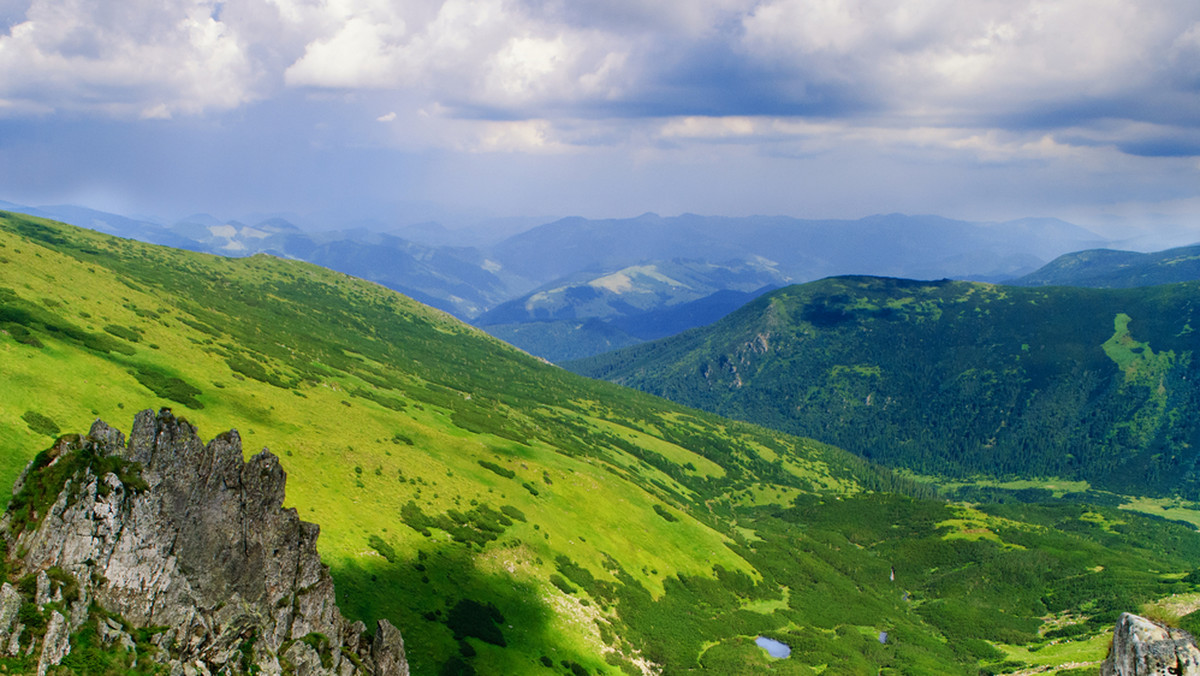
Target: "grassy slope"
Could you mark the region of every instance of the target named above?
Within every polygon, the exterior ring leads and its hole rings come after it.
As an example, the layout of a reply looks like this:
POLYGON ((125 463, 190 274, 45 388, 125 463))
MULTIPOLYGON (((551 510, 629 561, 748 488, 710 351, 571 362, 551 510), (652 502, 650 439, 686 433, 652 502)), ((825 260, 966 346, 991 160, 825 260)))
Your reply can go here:
POLYGON ((1200 402, 1200 364, 1194 359, 1195 327, 1200 327, 1200 283, 1125 290, 1005 287, 965 282, 928 282, 856 277, 829 279, 776 291, 710 327, 568 365, 577 371, 643 389, 697 407, 827 441, 887 463, 931 475, 1014 477, 1042 476, 1086 480, 1098 488, 1133 494, 1183 494, 1194 498, 1200 491, 1200 422, 1191 413, 1200 402))
POLYGON ((649 658, 673 673, 698 665, 717 673, 810 673, 806 664, 838 672, 891 667, 922 673, 973 672, 975 661, 1000 659, 981 639, 1023 644, 1037 640, 1038 617, 1049 612, 1088 611, 1093 634, 1120 608, 1191 587, 1174 581, 1200 554, 1195 538, 1178 526, 1129 518, 1138 529, 1116 540, 1094 520, 1057 514, 1053 529, 1020 523, 981 542, 950 505, 861 491, 862 487, 905 485, 828 446, 720 419, 612 385, 592 382, 541 363, 441 314, 373 285, 305 264, 264 257, 232 260, 158 248, 35 219, 0 215, 0 463, 0 481, 7 482, 55 433, 85 429, 96 416, 122 427, 137 409, 169 404, 209 435, 237 426, 249 453, 270 445, 289 471, 288 503, 322 526, 321 555, 332 566, 345 612, 366 620, 387 615, 404 631, 416 674, 451 673, 468 666, 483 674, 636 672, 635 661, 649 658), (750 640, 762 632, 790 642, 798 651, 790 661, 768 660, 750 640), (1038 533, 1059 558, 1020 563, 1022 533, 1038 533), (941 570, 991 590, 984 601, 966 599, 941 570), (999 569, 1034 565, 1016 584, 990 584, 999 569), (1067 585, 1084 593, 1079 599, 1042 601, 1043 592, 1067 585), (980 603, 989 628, 951 619, 980 603), (1120 589, 1092 569, 1123 575, 1120 589), (895 565, 909 601, 886 574, 895 565), (883 628, 896 638, 886 646, 873 639, 883 628), (1082 608, 1095 597, 1107 599, 1105 607, 1082 608))
POLYGON ((1106 288, 1123 288, 1164 284, 1200 279, 1200 246, 1188 246, 1150 253, 1108 250, 1088 250, 1063 255, 1033 273, 1013 281, 1016 285, 1029 286, 1063 285, 1106 288))

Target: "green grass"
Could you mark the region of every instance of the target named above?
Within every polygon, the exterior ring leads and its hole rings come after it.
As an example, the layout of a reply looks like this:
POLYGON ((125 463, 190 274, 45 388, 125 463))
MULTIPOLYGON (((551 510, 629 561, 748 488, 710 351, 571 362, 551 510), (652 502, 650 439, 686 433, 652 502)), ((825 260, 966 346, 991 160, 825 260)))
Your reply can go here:
POLYGON ((480 674, 544 674, 578 665, 593 674, 629 673, 644 659, 673 674, 703 667, 715 673, 804 673, 809 665, 850 673, 907 666, 928 673, 974 673, 981 658, 969 649, 975 636, 1029 637, 1048 611, 1087 610, 1093 617, 1193 588, 1182 580, 1200 557, 1200 546, 1182 526, 1107 510, 1101 524, 1085 513, 1012 506, 966 512, 929 499, 930 490, 826 444, 723 419, 546 365, 448 317, 375 285, 305 264, 262 256, 233 260, 138 244, 36 219, 0 214, 0 445, 0 481, 10 482, 36 453, 51 445, 53 430, 83 433, 97 416, 126 430, 136 410, 169 406, 209 437, 236 426, 249 455, 268 445, 288 472, 286 504, 321 527, 320 552, 336 579, 340 607, 352 619, 390 618, 404 633, 414 674, 435 674, 462 661, 480 674), (746 637, 772 635, 796 647, 797 659, 768 661, 746 637), (1000 540, 946 537, 976 520, 1000 540), (872 638, 881 629, 897 638, 885 647, 872 638), (1148 567, 1176 575, 1169 583, 1145 572, 1148 567))
POLYGON ((1167 499, 1163 498, 1158 499, 1139 497, 1134 497, 1121 504, 1119 508, 1161 517, 1165 519, 1191 524, 1195 528, 1200 529, 1200 505, 1195 503, 1182 501, 1176 498, 1167 499))
POLYGON ((1061 642, 1031 647, 1000 644, 995 646, 1004 653, 1005 659, 1015 662, 1026 668, 1074 668, 1094 666, 1098 667, 1106 656, 1111 640, 1111 634, 1098 634, 1079 640, 1065 640, 1061 642))
POLYGON ((940 484, 943 488, 952 489, 965 485, 969 485, 998 488, 1003 490, 1018 491, 1030 489, 1048 491, 1053 498, 1061 498, 1070 493, 1084 493, 1092 488, 1087 481, 1074 481, 1050 478, 1052 479, 1041 479, 1001 481, 982 479, 968 483, 962 482, 947 482, 940 484))
POLYGON ((1122 312, 1116 315, 1114 319, 1114 334, 1102 346, 1105 353, 1122 371, 1126 371, 1137 362, 1144 358, 1153 356, 1148 344, 1134 339, 1130 333, 1128 327, 1132 317, 1122 312))

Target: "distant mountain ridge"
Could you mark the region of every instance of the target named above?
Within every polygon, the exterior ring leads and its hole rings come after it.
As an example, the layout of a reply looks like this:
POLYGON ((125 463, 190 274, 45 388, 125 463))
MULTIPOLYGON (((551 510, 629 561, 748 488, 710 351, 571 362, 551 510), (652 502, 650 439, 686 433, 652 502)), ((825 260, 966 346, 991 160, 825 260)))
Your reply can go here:
POLYGON ((807 220, 784 217, 710 217, 691 214, 668 218, 649 213, 632 219, 590 220, 572 217, 541 226, 505 240, 493 249, 492 257, 512 270, 533 278, 535 270, 551 280, 590 266, 611 270, 650 260, 687 258, 711 261, 760 258, 776 263, 780 272, 800 282, 833 275, 864 274, 918 278, 960 277, 974 275, 1016 275, 1056 256, 1102 243, 1102 238, 1082 228, 1056 219, 1025 219, 993 224, 965 222, 936 216, 878 215, 855 220, 807 220))
POLYGON ((612 349, 670 335, 720 318, 763 292, 787 283, 789 279, 761 259, 714 264, 705 261, 676 259, 669 261, 651 261, 606 273, 580 273, 493 308, 473 321, 476 325, 498 337, 537 356, 554 361, 583 357, 612 349))
POLYGON ((187 250, 227 256, 248 256, 260 253, 310 262, 375 282, 460 317, 471 317, 529 287, 529 283, 502 279, 487 269, 479 252, 470 248, 425 246, 385 233, 361 229, 306 232, 283 218, 271 217, 251 225, 235 221, 222 221, 206 214, 196 214, 171 225, 135 219, 75 206, 23 207, 9 203, 0 203, 2 207, 21 213, 58 220, 104 233, 187 250))
POLYGON ((1065 254, 1038 270, 1025 276, 1012 280, 1011 284, 1025 286, 1074 286, 1104 288, 1127 288, 1196 280, 1200 279, 1200 244, 1148 253, 1103 249, 1094 249, 1065 254))
POLYGON ((262 253, 314 263, 375 282, 478 325, 532 353, 555 361, 584 356, 703 325, 736 307, 736 299, 749 300, 755 290, 836 275, 866 274, 928 279, 949 278, 1000 281, 1034 271, 1046 261, 1067 252, 1105 244, 1096 234, 1057 219, 1023 219, 1001 223, 978 223, 933 216, 877 215, 855 220, 809 220, 772 216, 722 217, 687 214, 671 218, 647 213, 636 218, 596 220, 572 217, 532 227, 522 218, 492 221, 502 235, 465 242, 466 230, 451 231, 431 219, 400 226, 350 218, 350 214, 326 215, 334 223, 363 225, 336 229, 300 228, 286 215, 251 215, 245 224, 196 213, 175 223, 152 222, 69 205, 30 208, 3 202, 5 208, 157 244, 220 255, 245 256, 262 253), (676 310, 683 304, 709 298, 692 312, 676 310), (687 272, 671 261, 692 261, 687 272), (654 280, 656 274, 681 284, 654 280))

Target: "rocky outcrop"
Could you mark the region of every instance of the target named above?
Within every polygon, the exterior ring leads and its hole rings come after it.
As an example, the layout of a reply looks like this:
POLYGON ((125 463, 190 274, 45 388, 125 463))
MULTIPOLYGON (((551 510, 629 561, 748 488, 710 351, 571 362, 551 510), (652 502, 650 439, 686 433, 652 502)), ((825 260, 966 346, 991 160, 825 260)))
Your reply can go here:
POLYGON ((99 640, 128 652, 127 660, 156 660, 171 674, 261 674, 406 676, 408 671, 401 634, 384 619, 369 637, 361 623, 350 624, 336 608, 333 582, 316 549, 318 526, 300 520, 294 509, 283 509, 285 476, 277 458, 265 450, 244 463, 238 432, 230 431, 204 445, 191 425, 166 411, 138 413, 127 444, 122 433, 97 420, 87 437, 67 437, 37 457, 18 482, 10 509, 0 524, 8 550, 11 583, 0 586, 0 651, 9 655, 39 654, 38 674, 62 662, 72 648, 66 638, 93 622, 99 640), (39 626, 25 628, 22 617, 39 626))
POLYGON ((1187 632, 1164 625, 1136 615, 1125 613, 1120 616, 1114 631, 1113 643, 1108 656, 1101 666, 1101 676, 1200 676, 1200 652, 1193 637, 1187 632))

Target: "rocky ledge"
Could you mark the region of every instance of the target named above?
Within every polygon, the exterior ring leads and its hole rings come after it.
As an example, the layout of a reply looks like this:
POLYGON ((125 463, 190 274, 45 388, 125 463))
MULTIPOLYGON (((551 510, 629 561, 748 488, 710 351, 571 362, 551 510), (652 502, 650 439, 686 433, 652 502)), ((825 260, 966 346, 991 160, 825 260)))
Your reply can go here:
POLYGON ((86 437, 65 437, 34 459, 14 488, 14 497, 0 527, 6 551, 0 597, 0 656, 24 662, 41 676, 53 671, 74 672, 73 661, 116 659, 124 671, 178 675, 223 674, 378 676, 408 675, 401 633, 383 619, 369 636, 363 623, 347 621, 336 608, 333 580, 317 554, 318 526, 299 520, 295 510, 282 508, 286 478, 277 458, 265 450, 244 463, 238 432, 230 431, 204 445, 193 426, 165 411, 137 413, 130 438, 98 420, 86 437))
POLYGON ((1101 666, 1101 676, 1200 676, 1200 653, 1192 636, 1188 633, 1130 613, 1122 613, 1115 627, 1112 646, 1108 656, 1101 666))

